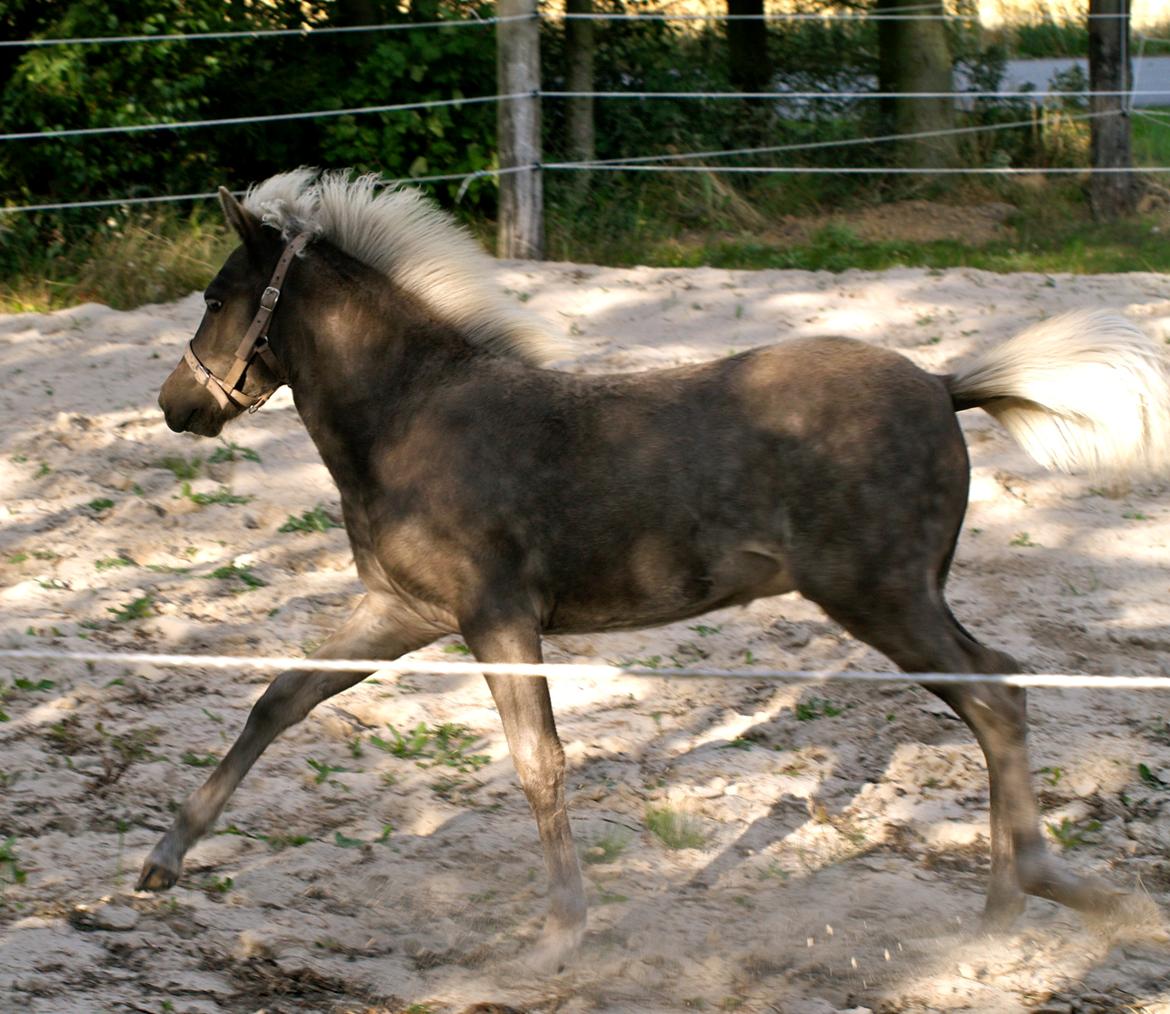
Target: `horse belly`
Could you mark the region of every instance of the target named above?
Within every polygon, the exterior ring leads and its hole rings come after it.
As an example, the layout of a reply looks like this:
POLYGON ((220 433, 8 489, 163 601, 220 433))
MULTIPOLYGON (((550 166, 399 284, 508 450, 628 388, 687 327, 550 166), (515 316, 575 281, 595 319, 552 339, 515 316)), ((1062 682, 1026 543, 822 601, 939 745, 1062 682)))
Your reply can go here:
POLYGON ((708 560, 664 556, 660 547, 632 544, 627 565, 608 572, 593 570, 587 586, 566 590, 557 595, 545 628, 551 633, 582 633, 653 626, 690 618, 718 608, 749 603, 753 599, 790 592, 796 588, 779 546, 760 541, 740 544, 708 560))

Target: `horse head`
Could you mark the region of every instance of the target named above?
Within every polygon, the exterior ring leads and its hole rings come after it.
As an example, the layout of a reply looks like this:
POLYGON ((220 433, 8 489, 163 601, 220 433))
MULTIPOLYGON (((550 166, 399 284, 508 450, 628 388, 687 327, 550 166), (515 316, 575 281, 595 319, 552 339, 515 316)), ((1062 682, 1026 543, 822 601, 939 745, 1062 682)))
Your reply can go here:
POLYGON ((285 380, 285 372, 268 344, 268 327, 278 301, 283 277, 308 237, 299 237, 286 244, 277 230, 266 227, 222 186, 218 194, 225 216, 242 243, 229 257, 205 291, 205 313, 183 356, 161 388, 159 402, 169 427, 176 432, 188 431, 203 436, 217 436, 225 424, 247 410, 256 411, 285 380))

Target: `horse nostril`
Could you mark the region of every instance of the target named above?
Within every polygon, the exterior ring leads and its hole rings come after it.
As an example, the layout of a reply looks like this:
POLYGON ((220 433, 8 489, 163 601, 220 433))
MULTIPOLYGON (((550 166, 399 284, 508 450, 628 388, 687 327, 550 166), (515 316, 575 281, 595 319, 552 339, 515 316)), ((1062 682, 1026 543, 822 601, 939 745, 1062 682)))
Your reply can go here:
POLYGON ((168 427, 174 432, 178 433, 185 432, 192 418, 195 414, 195 409, 189 409, 185 412, 175 410, 172 406, 168 406, 164 398, 160 396, 158 403, 168 427))
POLYGON ((186 431, 191 418, 194 414, 193 412, 189 413, 180 421, 173 417, 169 414, 164 412, 164 417, 169 428, 174 432, 181 433, 186 431))

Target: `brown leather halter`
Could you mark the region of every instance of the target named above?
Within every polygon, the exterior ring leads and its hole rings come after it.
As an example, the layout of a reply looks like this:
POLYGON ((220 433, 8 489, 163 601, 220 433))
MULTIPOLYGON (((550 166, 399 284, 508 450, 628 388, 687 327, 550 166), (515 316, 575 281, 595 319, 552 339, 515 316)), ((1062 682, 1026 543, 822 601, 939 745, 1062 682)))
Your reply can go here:
POLYGON ((311 238, 308 233, 302 233, 291 240, 286 246, 260 299, 260 305, 235 354, 234 361, 226 377, 221 380, 200 361, 193 347, 194 337, 188 342, 183 358, 201 385, 206 386, 222 409, 231 407, 256 412, 286 380, 287 376, 272 352, 267 337, 269 325, 280 296, 280 288, 295 256, 304 248, 311 238), (249 395, 239 389, 248 368, 257 355, 279 381, 271 389, 258 395, 249 395))

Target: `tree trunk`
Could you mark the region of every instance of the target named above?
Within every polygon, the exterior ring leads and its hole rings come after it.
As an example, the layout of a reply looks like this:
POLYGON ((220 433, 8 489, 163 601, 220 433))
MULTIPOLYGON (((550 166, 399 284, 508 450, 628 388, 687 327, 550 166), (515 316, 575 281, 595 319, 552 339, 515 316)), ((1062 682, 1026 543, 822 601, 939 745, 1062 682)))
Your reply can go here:
MULTIPOLYGON (((1089 84, 1091 92, 1127 92, 1133 87, 1129 48, 1129 0, 1089 0, 1089 84)), ((1091 141, 1091 163, 1094 170, 1132 170, 1130 121, 1124 95, 1091 96, 1090 111, 1097 115, 1090 121, 1091 141)), ((1135 212, 1140 191, 1139 182, 1131 171, 1094 172, 1089 189, 1091 211, 1098 220, 1110 221, 1135 212)))
MULTIPOLYGON (((917 3, 908 6, 905 0, 877 0, 876 9, 879 15, 900 15, 921 14, 931 19, 904 18, 878 21, 879 56, 879 91, 900 94, 895 98, 880 100, 883 131, 900 134, 916 134, 954 129, 953 68, 945 21, 938 19, 944 12, 941 0, 930 0, 928 7, 917 3), (913 98, 907 92, 948 93, 939 98, 913 98)), ((954 135, 911 138, 897 143, 897 161, 904 166, 935 168, 952 166, 957 162, 958 154, 954 135)))
MULTIPOLYGON (((594 90, 594 62, 595 42, 594 21, 569 19, 565 24, 566 70, 566 89, 572 92, 589 92, 594 90)), ((577 161, 592 161, 596 155, 593 98, 568 99, 566 109, 568 158, 577 161)), ((566 11, 570 14, 593 14, 593 0, 566 0, 566 11)))
POLYGON ((540 259, 543 255, 543 202, 541 174, 538 167, 541 157, 540 128, 540 50, 536 0, 498 0, 497 13, 501 18, 528 15, 521 20, 504 22, 497 25, 497 88, 500 95, 519 95, 514 99, 501 99, 497 104, 497 144, 500 170, 519 167, 519 171, 501 174, 499 178, 499 214, 497 250, 499 257, 540 259))
POLYGON ((737 16, 756 16, 760 20, 728 20, 727 27, 729 62, 729 79, 734 89, 745 92, 767 91, 771 78, 771 70, 768 58, 766 23, 763 19, 764 11, 764 0, 727 0, 728 12, 733 18, 737 16))

